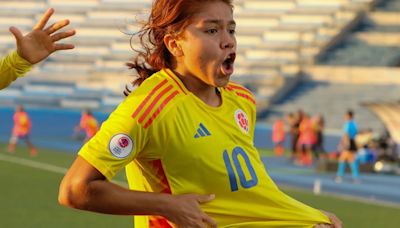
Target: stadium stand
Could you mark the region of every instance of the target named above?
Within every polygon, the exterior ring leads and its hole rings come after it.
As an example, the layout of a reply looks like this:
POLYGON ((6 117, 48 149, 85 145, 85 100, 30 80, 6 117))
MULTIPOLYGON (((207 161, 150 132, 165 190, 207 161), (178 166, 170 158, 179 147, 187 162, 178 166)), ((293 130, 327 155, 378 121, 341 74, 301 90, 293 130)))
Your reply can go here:
POLYGON ((275 105, 270 110, 271 114, 270 119, 273 116, 281 116, 291 112, 296 112, 300 107, 304 111, 311 114, 322 114, 326 120, 326 127, 329 129, 340 129, 344 122, 343 116, 347 109, 353 109, 355 113, 355 118, 361 128, 364 129, 370 128, 375 130, 376 132, 380 132, 384 126, 382 122, 367 109, 361 105, 361 102, 366 101, 384 102, 391 99, 394 100, 399 98, 399 90, 400 84, 394 85, 357 84, 343 83, 332 83, 328 81, 306 81, 299 84, 281 104, 275 105))
POLYGON ((400 18, 399 20, 400 5, 398 1, 390 0, 388 1, 381 1, 372 12, 368 12, 359 25, 355 27, 354 31, 341 42, 326 53, 326 55, 321 57, 319 62, 320 64, 339 65, 374 66, 397 66, 400 62, 400 18))
MULTIPOLYGON (((54 55, 15 85, 6 90, 1 96, 7 97, 0 104, 4 105, 23 100, 27 97, 32 104, 41 104, 41 96, 30 96, 28 88, 36 88, 54 99, 58 102, 48 102, 56 107, 63 105, 72 108, 81 108, 87 100, 88 106, 98 107, 98 109, 115 107, 122 98, 122 91, 126 83, 131 80, 128 76, 133 73, 127 71, 124 65, 133 55, 129 39, 131 34, 138 30, 140 20, 147 16, 152 0, 42 0, 38 1, 28 0, 21 1, 4 0, 0 12, 0 18, 13 16, 13 20, 7 20, 8 24, 1 23, 0 41, 1 45, 0 54, 4 54, 14 48, 14 41, 6 29, 11 23, 28 30, 47 7, 54 7, 56 11, 53 21, 63 18, 70 18, 73 26, 79 33, 70 41, 76 44, 76 48, 61 55, 54 55), (85 97, 84 92, 80 93, 79 103, 74 101, 77 87, 99 90, 98 104, 85 97), (62 98, 47 83, 66 83, 66 87, 73 91, 69 94, 63 94, 62 98), (28 87, 33 82, 33 87, 28 87)), ((280 99, 298 83, 304 65, 314 64, 316 58, 362 16, 364 11, 369 8, 374 0, 235 0, 235 13, 237 24, 237 36, 239 44, 236 66, 236 72, 232 79, 246 85, 255 93, 259 110, 265 109, 272 103, 280 99)), ((131 44, 135 48, 135 38, 131 44)))
POLYGON ((353 109, 356 114, 356 119, 362 129, 370 128, 379 133, 384 127, 388 128, 388 122, 380 115, 375 116, 362 104, 366 102, 379 103, 386 103, 400 98, 399 92, 400 86, 400 71, 398 67, 400 62, 400 22, 399 18, 400 8, 400 0, 386 0, 384 1, 374 1, 367 5, 358 21, 349 26, 347 31, 342 31, 342 35, 338 37, 326 46, 326 49, 317 54, 315 64, 302 65, 303 75, 298 86, 289 92, 286 97, 270 107, 267 113, 266 122, 272 122, 273 117, 302 109, 311 114, 321 114, 325 115, 327 128, 338 129, 343 125, 343 113, 348 109, 353 109))
POLYGON ((377 115, 380 117, 387 127, 392 139, 398 144, 400 144, 400 130, 399 132, 400 126, 400 101, 398 102, 392 102, 370 103, 364 103, 363 105, 370 109, 377 115))

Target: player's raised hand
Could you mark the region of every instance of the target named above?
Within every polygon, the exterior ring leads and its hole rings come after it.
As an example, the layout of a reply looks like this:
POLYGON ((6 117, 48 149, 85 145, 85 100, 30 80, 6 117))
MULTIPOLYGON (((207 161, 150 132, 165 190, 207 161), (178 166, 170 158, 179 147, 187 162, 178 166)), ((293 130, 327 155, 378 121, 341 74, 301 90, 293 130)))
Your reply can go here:
POLYGON ((37 63, 46 58, 51 54, 56 51, 60 50, 73 49, 74 45, 70 44, 56 43, 55 42, 74 35, 76 30, 70 30, 63 32, 55 33, 60 29, 68 25, 70 21, 66 19, 57 22, 45 28, 47 23, 54 12, 54 9, 50 8, 46 12, 38 23, 34 27, 31 32, 30 32, 24 36, 18 28, 14 27, 10 27, 10 31, 14 36, 16 40, 17 46, 17 53, 23 58, 32 64, 37 63))
POLYGON ((215 195, 183 194, 185 195, 172 196, 168 210, 164 216, 170 221, 177 225, 178 228, 207 228, 209 227, 214 228, 218 227, 215 221, 201 210, 200 205, 212 201, 215 197, 215 195))

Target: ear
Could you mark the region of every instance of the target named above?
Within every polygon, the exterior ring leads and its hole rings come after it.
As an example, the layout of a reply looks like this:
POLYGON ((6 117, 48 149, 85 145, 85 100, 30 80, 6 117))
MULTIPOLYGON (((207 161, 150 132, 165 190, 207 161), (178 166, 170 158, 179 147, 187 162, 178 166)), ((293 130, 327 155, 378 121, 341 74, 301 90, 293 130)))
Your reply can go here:
POLYGON ((165 45, 171 54, 175 57, 179 57, 183 56, 183 52, 181 47, 179 44, 179 39, 178 37, 171 34, 166 34, 168 35, 165 35, 163 40, 165 45))

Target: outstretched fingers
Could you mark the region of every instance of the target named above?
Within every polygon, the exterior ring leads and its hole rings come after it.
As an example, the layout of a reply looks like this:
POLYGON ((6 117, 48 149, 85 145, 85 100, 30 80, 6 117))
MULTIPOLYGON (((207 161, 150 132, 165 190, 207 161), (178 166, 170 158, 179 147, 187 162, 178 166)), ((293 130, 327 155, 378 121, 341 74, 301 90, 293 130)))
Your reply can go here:
POLYGON ((46 28, 44 31, 48 34, 51 34, 68 25, 71 22, 67 19, 65 19, 60 21, 59 21, 46 28))
POLYGON ((43 30, 49 35, 53 33, 66 26, 71 22, 67 19, 62 20, 55 23, 54 23, 46 28, 45 27, 48 22, 50 18, 54 13, 54 9, 53 8, 49 8, 45 13, 38 23, 34 26, 33 30, 43 30))
POLYGON ((53 42, 55 42, 68 37, 75 35, 76 31, 74 30, 68 30, 70 31, 62 32, 58 33, 51 36, 53 42))
POLYGON ((33 29, 36 30, 42 30, 45 26, 47 23, 49 19, 52 15, 54 13, 54 9, 53 8, 49 8, 45 13, 38 23, 35 25, 33 29))
POLYGON ((59 44, 55 44, 54 49, 54 51, 63 50, 73 49, 75 46, 72 44, 67 44, 61 43, 59 44))
MULTIPOLYGON (((51 36, 53 42, 55 42, 63 39, 75 35, 76 31, 74 30, 68 30, 70 31, 62 32, 58 33, 51 36)), ((73 49, 75 46, 72 44, 59 43, 55 43, 54 46, 54 51, 63 50, 73 49)))
POLYGON ((13 26, 9 28, 9 30, 14 36, 18 43, 23 37, 23 35, 19 29, 13 26))

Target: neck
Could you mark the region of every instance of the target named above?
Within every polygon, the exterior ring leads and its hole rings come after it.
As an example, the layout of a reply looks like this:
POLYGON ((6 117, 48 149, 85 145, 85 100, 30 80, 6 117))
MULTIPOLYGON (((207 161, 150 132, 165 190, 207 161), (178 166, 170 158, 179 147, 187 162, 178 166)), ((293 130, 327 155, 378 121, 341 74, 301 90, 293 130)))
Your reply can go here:
POLYGON ((175 71, 174 70, 175 75, 179 78, 187 89, 206 104, 211 106, 216 107, 220 106, 222 104, 222 100, 218 91, 215 87, 207 84, 196 77, 194 76, 186 76, 189 74, 183 74, 179 72, 175 71))

